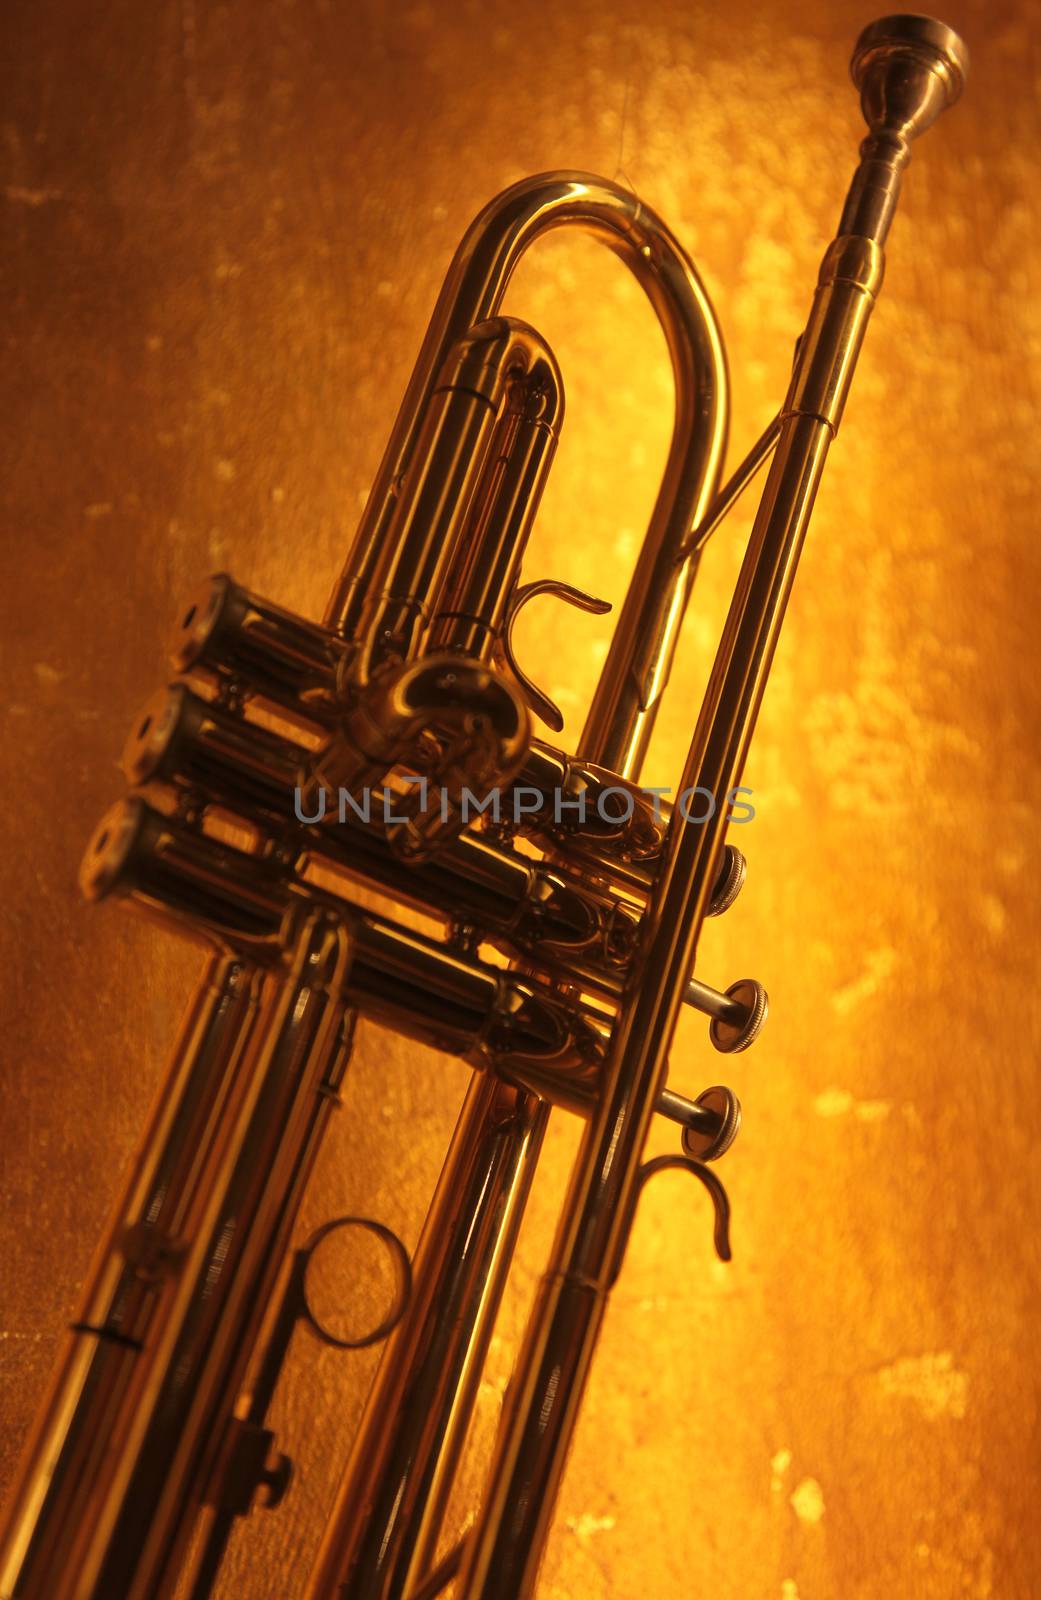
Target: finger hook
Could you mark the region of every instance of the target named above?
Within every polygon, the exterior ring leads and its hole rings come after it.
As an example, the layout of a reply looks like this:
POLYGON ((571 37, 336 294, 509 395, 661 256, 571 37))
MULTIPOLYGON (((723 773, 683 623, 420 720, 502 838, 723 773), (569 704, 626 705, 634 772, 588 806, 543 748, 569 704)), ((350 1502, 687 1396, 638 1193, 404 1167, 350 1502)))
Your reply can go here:
POLYGON ((594 614, 605 614, 612 609, 610 602, 598 599, 568 584, 552 579, 542 579, 522 585, 514 591, 509 603, 501 641, 502 651, 508 665, 515 676, 532 710, 558 734, 564 727, 564 716, 553 701, 537 687, 518 665, 513 645, 513 627, 520 610, 532 599, 541 594, 550 594, 583 611, 594 614))
POLYGON ((611 1285, 617 1280, 634 1220, 639 1198, 647 1182, 659 1172, 670 1169, 682 1169, 696 1177, 707 1190, 712 1201, 714 1213, 713 1241, 717 1255, 722 1262, 729 1262, 732 1258, 729 1235, 730 1207, 726 1190, 718 1177, 710 1168, 688 1156, 667 1154, 652 1159, 642 1164, 637 1173, 637 1179, 622 1230, 611 1285))

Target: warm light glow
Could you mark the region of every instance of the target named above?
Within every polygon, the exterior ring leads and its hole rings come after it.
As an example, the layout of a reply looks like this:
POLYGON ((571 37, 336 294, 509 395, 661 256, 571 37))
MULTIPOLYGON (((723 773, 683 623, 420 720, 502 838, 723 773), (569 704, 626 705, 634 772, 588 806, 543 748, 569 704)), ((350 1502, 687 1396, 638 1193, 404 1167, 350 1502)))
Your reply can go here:
MULTIPOLYGON (((1037 221, 1030 12, 951 1, 945 19, 965 30, 975 60, 964 101, 916 151, 890 241, 886 282, 824 482, 746 775, 757 816, 739 835, 751 867, 740 902, 704 935, 698 974, 719 988, 752 973, 770 990, 770 1020, 753 1051, 723 1062, 696 1014, 682 1018, 670 1084, 686 1094, 724 1080, 743 1100, 745 1127, 720 1169, 733 1201, 733 1263, 715 1262, 707 1197, 681 1174, 659 1178, 645 1192, 599 1353, 547 1553, 538 1600, 869 1600, 1027 1594, 1037 1573, 1036 1316, 1038 677, 1037 221)), ((8 1478, 199 963, 174 937, 78 900, 75 868, 93 825, 121 788, 113 765, 140 704, 158 681, 175 609, 216 569, 308 616, 321 615, 459 233, 488 197, 524 173, 567 165, 632 182, 696 257, 726 335, 735 401, 728 464, 736 463, 777 408, 863 131, 846 68, 863 4, 527 3, 256 7, 127 7, 84 36, 80 20, 26 22, 23 96, 11 112, 8 419, 20 442, 6 485, 5 911, 0 931, 6 1037, 2 1451, 8 1478)), ((673 415, 669 361, 651 309, 622 265, 592 243, 555 236, 523 262, 505 308, 536 326, 557 354, 567 396, 562 442, 525 568, 620 603, 656 491, 673 415)), ((300 1235, 341 1213, 377 1216, 414 1247, 468 1078, 468 1068, 366 1025, 303 1212, 300 1235)), ((377 1354, 339 1355, 298 1336, 272 1421, 297 1470, 287 1502, 237 1528, 221 1596, 289 1600, 301 1594, 377 1354)), ((452 1507, 454 1531, 475 1503, 517 1341, 555 1225, 579 1125, 555 1116, 452 1507)), ((644 777, 675 786, 757 498, 754 490, 709 545, 644 777)), ((563 710, 573 747, 613 625, 542 598, 516 627, 519 661, 563 710)), ((650 1154, 679 1149, 671 1124, 653 1130, 650 1154)))

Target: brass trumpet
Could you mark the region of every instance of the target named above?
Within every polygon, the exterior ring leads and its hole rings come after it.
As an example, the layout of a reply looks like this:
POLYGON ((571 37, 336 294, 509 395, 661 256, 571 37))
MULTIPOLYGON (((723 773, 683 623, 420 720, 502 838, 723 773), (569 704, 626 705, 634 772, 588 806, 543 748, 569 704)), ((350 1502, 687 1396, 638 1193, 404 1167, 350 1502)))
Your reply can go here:
POLYGON ((531 1595, 597 1336, 643 1185, 664 1166, 684 1168, 708 1191, 718 1254, 729 1257, 727 1197, 712 1166, 738 1134, 740 1105, 723 1085, 688 1100, 666 1086, 669 1045, 684 1002, 709 1016, 711 1041, 724 1053, 748 1047, 766 1019, 766 992, 751 979, 719 992, 692 975, 701 922, 734 902, 745 862, 724 837, 818 485, 883 275, 883 249, 912 143, 962 91, 968 53, 952 30, 928 18, 901 16, 876 21, 858 39, 851 66, 869 129, 778 415, 722 488, 729 398, 722 338, 697 272, 665 224, 630 192, 599 178, 562 171, 516 183, 476 217, 453 260, 352 549, 320 625, 218 576, 183 610, 173 650, 179 680, 141 713, 123 762, 135 792, 100 824, 83 863, 86 896, 118 898, 203 942, 210 952, 138 1155, 96 1259, 79 1314, 29 1445, 0 1546, 0 1592, 8 1600, 136 1600, 212 1594, 234 1519, 285 1494, 291 1469, 267 1425, 267 1411, 296 1322, 343 1346, 388 1342, 308 1589, 309 1600, 431 1600, 453 1581, 462 1600, 516 1600, 531 1595), (533 328, 497 313, 515 264, 538 236, 573 225, 607 243, 641 282, 666 336, 677 388, 674 431, 659 495, 575 756, 531 734, 533 712, 556 734, 561 714, 516 663, 511 630, 523 604, 547 589, 587 612, 607 608, 565 585, 521 581, 524 551, 563 421, 563 385, 553 354, 533 328), (356 1014, 463 1057, 475 1071, 414 1260, 379 1221, 340 1217, 292 1250, 295 1213, 348 1063, 356 1014), (554 1247, 516 1367, 483 1502, 469 1534, 438 1561, 445 1506, 552 1106, 584 1116, 586 1127, 554 1247), (701 821, 654 804, 638 779, 703 546, 730 506, 771 455, 770 470, 679 786, 714 801, 701 821), (341 1225, 369 1229, 391 1252, 398 1292, 381 1324, 353 1342, 325 1330, 308 1302, 307 1265, 323 1237, 341 1225), (433 939, 351 900, 351 881, 439 918, 445 934, 433 939), (681 1129, 676 1155, 643 1159, 655 1114, 681 1129))

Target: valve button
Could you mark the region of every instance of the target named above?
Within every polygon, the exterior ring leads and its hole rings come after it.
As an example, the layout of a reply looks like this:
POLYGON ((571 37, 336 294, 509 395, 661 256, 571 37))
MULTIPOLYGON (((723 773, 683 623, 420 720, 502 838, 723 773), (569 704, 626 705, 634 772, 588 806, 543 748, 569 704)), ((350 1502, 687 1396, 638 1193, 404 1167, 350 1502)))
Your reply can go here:
POLYGON ((741 1105, 735 1093, 727 1086, 712 1086, 696 1097, 695 1104, 714 1114, 720 1120, 717 1130, 710 1134, 688 1125, 683 1128, 682 1145, 685 1153, 698 1161, 714 1161, 723 1155, 734 1142, 741 1125, 741 1105))

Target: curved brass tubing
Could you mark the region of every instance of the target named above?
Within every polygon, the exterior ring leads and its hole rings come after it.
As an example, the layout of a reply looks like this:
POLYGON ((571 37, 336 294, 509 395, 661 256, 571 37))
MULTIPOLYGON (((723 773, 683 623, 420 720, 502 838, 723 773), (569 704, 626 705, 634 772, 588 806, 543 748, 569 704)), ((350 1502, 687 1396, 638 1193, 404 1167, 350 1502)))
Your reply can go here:
POLYGON ((311 1600, 430 1600, 456 1572, 458 1600, 530 1600, 589 1369, 642 1184, 664 1167, 690 1170, 713 1196, 720 1253, 727 1252, 725 1191, 701 1163, 724 1154, 741 1120, 736 1095, 719 1085, 689 1102, 665 1084, 673 1032, 684 999, 714 1017, 717 1048, 741 1048, 762 1020, 765 992, 745 982, 720 993, 691 976, 703 918, 731 903, 744 874, 722 804, 695 826, 678 806, 659 816, 637 786, 701 548, 712 526, 777 446, 680 782, 719 799, 739 782, 813 503, 882 276, 883 250, 911 140, 957 97, 967 64, 963 45, 942 24, 903 15, 871 25, 858 42, 852 68, 869 128, 834 241, 827 251, 782 412, 719 494, 727 424, 727 376, 717 321, 693 266, 661 219, 622 187, 581 173, 553 172, 513 185, 479 213, 454 257, 365 512, 321 627, 219 577, 183 611, 174 661, 214 698, 181 684, 140 716, 124 760, 131 784, 148 785, 102 821, 82 869, 86 896, 119 898, 213 950, 24 1463, 0 1553, 0 1594, 13 1600, 209 1600, 232 1520, 286 1485, 289 1467, 264 1418, 292 1317, 270 1319, 302 1192, 348 1062, 356 1013, 476 1067, 412 1268, 413 1293, 376 1330, 391 1332, 308 1587, 311 1600), (584 730, 573 757, 530 739, 529 708, 553 709, 511 665, 509 623, 526 596, 549 589, 594 611, 603 605, 556 584, 522 584, 520 566, 563 416, 563 388, 553 355, 532 328, 497 314, 513 270, 532 242, 555 227, 576 227, 609 245, 640 281, 665 333, 676 384, 675 424, 664 475, 584 730), (484 1500, 464 1546, 436 1565, 442 1523, 552 1103, 587 1118, 559 1228, 508 1393, 484 1500), (348 793, 410 770, 445 787, 448 815, 379 808, 339 830, 298 810, 301 770, 348 793), (465 790, 510 783, 529 792, 542 859, 513 844, 516 821, 465 833, 465 790), (434 938, 350 901, 338 885, 344 876, 430 911, 446 931, 434 938), (646 1132, 658 1112, 684 1127, 684 1154, 646 1159, 646 1132), (300 743, 269 727, 273 707, 305 730, 300 743), (490 943, 513 965, 486 959, 490 943))
MULTIPOLYGON (((418 454, 424 414, 446 356, 471 327, 494 315, 520 258, 538 237, 556 227, 575 227, 594 236, 618 254, 641 283, 663 327, 676 381, 676 415, 666 470, 582 739, 574 773, 600 765, 636 782, 668 674, 696 565, 682 547, 715 495, 727 440, 728 388, 723 344, 713 309, 689 258, 662 221, 631 192, 587 174, 556 172, 524 180, 494 199, 469 226, 449 271, 350 554, 325 616, 347 642, 359 636, 370 593, 383 591, 397 497, 418 454)), ((466 1101, 414 1265, 417 1287, 414 1306, 388 1342, 308 1590, 311 1600, 387 1600, 408 1593, 433 1564, 440 1525, 544 1134, 548 1105, 522 1094, 504 1125, 500 1103, 475 1086, 466 1101), (470 1186, 475 1151, 498 1151, 493 1177, 478 1192, 470 1186), (461 1229, 451 1195, 473 1192, 468 1231, 461 1229), (476 1241, 461 1272, 464 1237, 476 1241)), ((532 768, 551 787, 559 771, 552 755, 532 768)))
MULTIPOLYGON (((460 1600, 525 1600, 532 1594, 552 1511, 643 1169, 645 1143, 707 908, 727 821, 719 809, 701 826, 685 825, 679 811, 673 814, 630 986, 607 1056, 604 1092, 576 1160, 556 1239, 514 1374, 484 1502, 467 1546, 457 1589, 460 1600)), ((864 32, 851 67, 868 128, 835 239, 825 252, 806 332, 800 343, 776 449, 680 781, 722 795, 738 782, 757 717, 827 452, 837 430, 881 277, 882 255, 913 138, 958 96, 965 68, 965 51, 954 32, 926 18, 887 17, 864 32)))
POLYGON ((447 276, 350 553, 326 613, 326 621, 349 639, 357 638, 370 595, 385 591, 384 575, 395 559, 392 536, 397 501, 419 449, 428 406, 451 348, 475 326, 496 314, 515 267, 534 241, 550 230, 570 226, 592 235, 618 254, 643 286, 665 334, 675 378, 676 402, 674 430, 662 482, 608 657, 579 746, 579 754, 629 778, 637 775, 668 675, 696 561, 679 553, 714 495, 726 449, 728 386, 723 343, 713 309, 691 261, 663 221, 629 190, 585 173, 550 172, 523 180, 502 193, 481 212, 464 235, 447 276))

